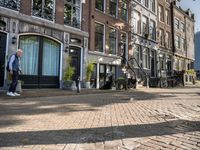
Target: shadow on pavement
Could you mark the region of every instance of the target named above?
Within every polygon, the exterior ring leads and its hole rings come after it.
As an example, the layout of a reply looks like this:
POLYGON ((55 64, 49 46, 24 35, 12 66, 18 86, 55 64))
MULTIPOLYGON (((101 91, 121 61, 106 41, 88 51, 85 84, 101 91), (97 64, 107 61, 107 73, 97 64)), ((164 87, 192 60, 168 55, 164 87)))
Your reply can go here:
MULTIPOLYGON (((152 100, 169 99, 178 96, 175 94, 184 94, 186 93, 173 92, 175 93, 167 92, 151 92, 153 93, 142 91, 137 91, 132 90, 132 91, 115 92, 109 93, 99 93, 79 95, 70 95, 47 97, 24 98, 22 97, 14 98, 7 97, 7 99, 0 99, 0 128, 10 126, 21 124, 23 123, 23 120, 20 120, 16 117, 19 115, 35 115, 40 114, 57 113, 66 115, 71 112, 86 111, 97 111, 99 107, 117 103, 130 103, 130 100, 130 99, 134 99, 131 102, 138 101, 148 100, 152 100), (84 105, 84 107, 81 106, 84 105)), ((198 94, 194 92, 189 94, 198 94)), ((54 92, 58 94, 57 91, 54 92)))
POLYGON ((0 147, 7 147, 12 146, 10 147, 25 145, 30 145, 57 144, 80 143, 93 143, 97 142, 110 141, 118 139, 146 137, 150 136, 154 136, 169 135, 189 132, 200 131, 200 122, 198 121, 175 120, 173 121, 153 124, 133 125, 106 127, 93 128, 77 129, 54 130, 38 131, 31 131, 0 133, 0 147))

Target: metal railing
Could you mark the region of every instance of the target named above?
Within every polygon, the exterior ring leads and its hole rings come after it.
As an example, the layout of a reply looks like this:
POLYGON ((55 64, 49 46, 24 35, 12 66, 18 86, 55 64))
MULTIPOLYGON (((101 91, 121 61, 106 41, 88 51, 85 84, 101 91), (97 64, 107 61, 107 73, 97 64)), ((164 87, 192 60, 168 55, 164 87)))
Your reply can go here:
POLYGON ((136 62, 139 69, 144 75, 146 79, 146 87, 149 88, 149 81, 150 75, 149 77, 148 72, 147 74, 139 64, 137 60, 138 59, 136 59, 133 57, 132 56, 129 60, 125 59, 127 58, 122 56, 122 59, 124 59, 126 64, 127 64, 127 68, 128 67, 127 69, 129 69, 133 72, 136 78, 136 83, 137 81, 137 75, 134 69, 133 70, 133 65, 132 65, 129 63, 133 60, 136 62))

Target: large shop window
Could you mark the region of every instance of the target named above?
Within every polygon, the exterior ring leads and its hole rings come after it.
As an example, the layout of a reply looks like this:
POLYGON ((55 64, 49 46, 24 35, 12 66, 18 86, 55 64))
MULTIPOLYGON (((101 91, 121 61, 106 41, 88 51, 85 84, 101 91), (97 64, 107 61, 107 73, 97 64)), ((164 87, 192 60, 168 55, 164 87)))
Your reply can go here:
POLYGON ((20 37, 20 48, 22 48, 24 52, 21 61, 21 66, 23 74, 24 75, 29 75, 52 76, 58 76, 59 74, 59 62, 60 44, 50 39, 44 37, 36 36, 24 36, 20 37))
POLYGON ((68 26, 71 26, 76 28, 80 28, 81 23, 80 22, 80 18, 81 18, 80 16, 81 12, 80 14, 81 8, 81 0, 65 0, 64 9, 64 24, 68 26))
POLYGON ((0 6, 8 8, 13 10, 17 10, 17 12, 20 8, 20 0, 0 0, 0 6))
POLYGON ((53 21, 54 17, 54 0, 33 0, 33 2, 32 7, 33 5, 32 11, 32 15, 35 16, 43 18, 48 20, 53 21))

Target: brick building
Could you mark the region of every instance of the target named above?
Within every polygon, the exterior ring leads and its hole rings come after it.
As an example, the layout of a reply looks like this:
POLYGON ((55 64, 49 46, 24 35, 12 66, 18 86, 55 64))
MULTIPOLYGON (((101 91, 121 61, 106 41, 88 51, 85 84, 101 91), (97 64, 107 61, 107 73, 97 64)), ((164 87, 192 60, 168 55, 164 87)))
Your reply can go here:
POLYGON ((157 16, 158 25, 157 30, 158 28, 157 35, 158 35, 157 38, 159 47, 158 62, 158 67, 157 72, 159 76, 163 76, 168 77, 172 75, 172 69, 173 71, 172 64, 173 60, 172 41, 172 36, 171 32, 172 28, 171 21, 171 5, 170 0, 159 0, 158 3, 158 18, 157 16))
POLYGON ((88 63, 95 63, 95 68, 92 76, 91 83, 91 87, 101 88, 105 87, 110 80, 114 80, 123 75, 121 69, 121 57, 122 51, 126 53, 126 57, 128 57, 128 53, 130 49, 130 30, 129 26, 130 14, 130 0, 91 0, 89 6, 89 19, 88 17, 89 25, 89 46, 88 59, 88 63))
POLYGON ((25 51, 21 63, 23 75, 21 77, 24 82, 24 86, 33 88, 52 87, 61 87, 62 85, 63 73, 66 66, 66 59, 69 54, 72 58, 72 64, 75 68, 75 75, 72 77, 80 76, 83 80, 85 72, 84 67, 86 60, 85 54, 87 53, 88 39, 89 36, 88 31, 89 28, 87 22, 88 18, 84 17, 88 15, 88 4, 89 0, 82 1, 80 0, 43 0, 39 1, 35 0, 19 0, 13 1, 5 0, 0 2, 0 19, 3 24, 0 28, 0 39, 1 43, 0 50, 1 74, 0 87, 6 87, 6 83, 7 75, 5 69, 5 65, 10 55, 15 52, 17 48, 21 48, 25 51))

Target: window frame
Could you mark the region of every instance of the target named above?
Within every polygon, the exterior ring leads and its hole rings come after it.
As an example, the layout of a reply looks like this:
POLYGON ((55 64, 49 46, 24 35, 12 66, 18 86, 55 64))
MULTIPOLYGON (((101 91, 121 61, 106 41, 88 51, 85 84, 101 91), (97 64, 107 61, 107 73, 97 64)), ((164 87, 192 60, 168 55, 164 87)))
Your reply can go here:
POLYGON ((144 70, 145 69, 149 69, 149 49, 147 47, 143 47, 142 53, 142 57, 143 61, 142 60, 143 65, 144 70))
POLYGON ((109 0, 109 10, 108 14, 113 17, 116 18, 118 18, 118 0, 109 0), (110 7, 110 3, 115 3, 116 5, 116 14, 114 15, 112 15, 110 9, 111 11, 110 7), (115 1, 117 2, 112 2, 115 1))
POLYGON ((103 25, 103 31, 104 29, 103 36, 103 51, 101 52, 102 51, 97 51, 96 48, 96 26, 95 29, 95 38, 94 47, 94 51, 100 53, 105 53, 105 36, 106 38, 105 32, 106 34, 105 28, 105 24, 101 23, 102 22, 95 21, 95 24, 98 24, 103 25))
MULTIPOLYGON (((64 26, 70 27, 74 29, 81 30, 82 26, 82 21, 81 23, 82 17, 82 0, 80 0, 80 8, 79 6, 80 10, 80 14, 79 12, 80 16, 79 25, 80 23, 79 27, 71 26, 64 23, 64 26)), ((65 1, 67 0, 63 0, 65 1)), ((65 5, 65 2, 64 3, 65 5)), ((65 6, 64 5, 64 7, 65 7, 65 6)), ((72 16, 71 15, 71 17, 72 17, 72 16)))
POLYGON ((110 49, 110 36, 111 38, 110 33, 110 29, 114 29, 115 31, 116 36, 115 39, 115 45, 116 49, 115 50, 115 54, 111 53, 110 54, 110 50, 109 52, 109 54, 113 55, 117 55, 118 51, 118 45, 117 47, 118 39, 118 32, 117 28, 115 28, 111 26, 109 26, 108 29, 108 36, 109 40, 108 38, 109 44, 109 49, 110 49))
POLYGON ((4 2, 1 6, 0 4, 0 7, 11 10, 17 12, 19 12, 21 7, 21 0, 16 0, 18 1, 16 5, 17 5, 17 8, 16 9, 7 7, 5 6, 5 0, 4 1, 4 2))
POLYGON ((105 13, 106 11, 106 0, 102 0, 103 2, 103 10, 98 9, 96 6, 96 1, 98 0, 95 0, 95 10, 105 13))
MULTIPOLYGON (((50 22, 53 22, 54 24, 55 20, 55 15, 56 11, 55 13, 56 5, 56 1, 55 0, 51 0, 53 1, 53 8, 54 6, 53 10, 52 14, 53 12, 52 16, 53 14, 52 20, 47 19, 43 17, 38 17, 40 16, 33 15, 33 6, 34 0, 32 0, 31 9, 31 16, 38 19, 43 20, 50 22)), ((42 3, 46 1, 44 0, 42 0, 42 3)), ((43 8, 42 7, 42 9, 43 9, 43 8)))
POLYGON ((126 22, 128 22, 128 17, 129 19, 128 14, 128 1, 126 0, 122 0, 121 5, 122 5, 121 8, 121 19, 126 22), (123 12, 122 10, 125 10, 126 11, 126 19, 124 20, 123 16, 122 18, 123 14, 122 16, 123 12), (123 8, 123 3, 126 3, 126 7, 127 5, 126 9, 123 8))

